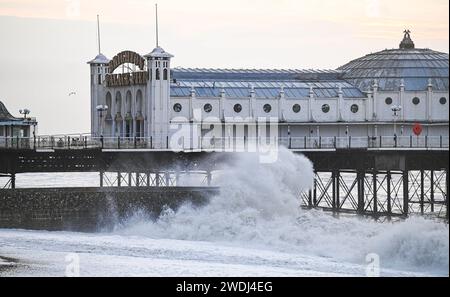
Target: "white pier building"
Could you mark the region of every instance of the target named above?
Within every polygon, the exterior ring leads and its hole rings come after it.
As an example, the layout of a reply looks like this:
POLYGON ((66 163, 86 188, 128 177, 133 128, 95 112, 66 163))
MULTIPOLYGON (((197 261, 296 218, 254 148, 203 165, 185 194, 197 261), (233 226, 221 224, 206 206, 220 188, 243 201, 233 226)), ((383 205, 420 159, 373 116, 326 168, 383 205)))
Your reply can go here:
POLYGON ((109 138, 151 139, 152 148, 169 148, 170 137, 182 127, 190 126, 188 146, 195 147, 195 137, 209 135, 214 130, 213 138, 242 137, 261 137, 260 130, 253 127, 270 122, 276 127, 276 137, 291 142, 326 145, 338 145, 341 140, 348 146, 351 140, 354 146, 375 146, 380 142, 407 147, 414 146, 420 141, 448 147, 449 125, 449 54, 416 47, 410 37, 410 32, 406 30, 399 47, 370 54, 354 60, 335 70, 301 70, 203 69, 171 68, 171 61, 174 56, 159 47, 144 56, 130 51, 121 52, 110 60, 101 54, 89 62, 91 70, 91 130, 94 135, 109 138), (218 135, 214 125, 220 126, 218 135))

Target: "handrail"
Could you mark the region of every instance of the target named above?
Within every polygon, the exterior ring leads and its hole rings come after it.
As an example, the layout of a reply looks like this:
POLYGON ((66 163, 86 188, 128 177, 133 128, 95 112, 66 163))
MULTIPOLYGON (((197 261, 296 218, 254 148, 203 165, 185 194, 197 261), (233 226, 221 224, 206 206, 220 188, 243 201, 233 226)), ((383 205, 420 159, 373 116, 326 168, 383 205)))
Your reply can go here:
POLYGON ((93 136, 89 134, 72 134, 70 135, 52 135, 29 137, 6 137, 0 136, 0 148, 11 149, 92 149, 96 148, 107 149, 148 149, 195 150, 250 150, 254 148, 271 145, 281 145, 294 150, 303 150, 312 149, 316 150, 343 149, 449 149, 449 136, 376 136, 359 137, 347 136, 343 137, 327 136, 279 137, 212 137, 182 138, 177 141, 173 141, 167 137, 123 137, 93 136))

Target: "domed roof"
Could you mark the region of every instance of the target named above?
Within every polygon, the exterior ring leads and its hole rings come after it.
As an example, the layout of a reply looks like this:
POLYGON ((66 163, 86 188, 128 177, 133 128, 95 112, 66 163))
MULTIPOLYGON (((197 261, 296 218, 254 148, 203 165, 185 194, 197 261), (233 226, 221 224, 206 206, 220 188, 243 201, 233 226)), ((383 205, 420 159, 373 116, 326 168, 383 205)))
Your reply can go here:
POLYGON ((170 58, 174 57, 174 56, 167 52, 162 48, 160 46, 156 46, 158 47, 154 48, 152 52, 144 56, 147 57, 165 58, 170 58))
POLYGON ((11 121, 20 120, 20 119, 13 116, 10 113, 2 102, 0 100, 0 121, 11 121))
POLYGON ((88 62, 88 64, 108 64, 110 60, 105 56, 101 53, 99 53, 94 59, 88 62))
POLYGON ((352 61, 337 69, 344 72, 343 78, 350 82, 363 91, 370 90, 375 81, 377 82, 380 90, 391 91, 398 90, 403 82, 406 91, 415 91, 426 90, 430 82, 435 90, 449 91, 449 55, 428 49, 416 49, 411 39, 409 30, 406 29, 404 38, 400 45, 400 49, 387 49, 379 52, 373 53, 352 61))

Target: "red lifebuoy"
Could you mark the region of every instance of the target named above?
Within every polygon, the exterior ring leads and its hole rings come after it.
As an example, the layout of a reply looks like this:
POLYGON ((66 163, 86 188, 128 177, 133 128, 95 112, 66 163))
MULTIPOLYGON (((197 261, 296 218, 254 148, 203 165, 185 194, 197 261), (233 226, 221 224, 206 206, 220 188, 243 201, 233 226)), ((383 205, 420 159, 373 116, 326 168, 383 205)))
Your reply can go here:
POLYGON ((414 123, 413 129, 413 133, 417 136, 419 136, 423 131, 422 125, 420 123, 416 123, 415 125, 414 123))

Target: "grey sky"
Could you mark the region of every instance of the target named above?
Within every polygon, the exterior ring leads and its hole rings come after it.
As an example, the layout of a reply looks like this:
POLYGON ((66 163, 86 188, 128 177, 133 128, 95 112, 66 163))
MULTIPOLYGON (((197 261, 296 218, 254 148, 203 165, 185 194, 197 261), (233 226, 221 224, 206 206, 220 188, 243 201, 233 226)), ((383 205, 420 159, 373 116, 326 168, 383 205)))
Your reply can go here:
MULTIPOLYGON (((350 0, 332 1, 328 0, 276 1, 269 0, 221 1, 195 0, 191 1, 159 0, 161 20, 161 44, 166 50, 175 55, 172 65, 190 67, 264 68, 334 68, 367 53, 398 46, 404 28, 410 28, 417 47, 426 47, 441 51, 448 52, 448 1, 436 0, 416 2, 400 0, 389 6, 393 1, 377 0, 350 0)), ((154 48, 153 2, 139 0, 120 2, 115 0, 103 1, 42 0, 38 1, 23 0, 9 1, 0 0, 0 98, 13 114, 17 115, 18 109, 26 107, 39 119, 39 134, 89 132, 89 66, 85 63, 97 54, 95 18, 96 13, 102 14, 102 52, 110 58, 120 50, 132 50, 145 55, 154 48), (74 14, 68 5, 78 4, 74 14), (67 96, 72 91, 77 91, 76 96, 67 96)))

